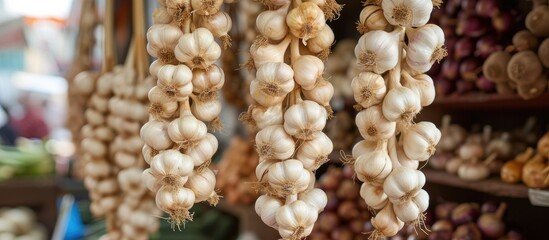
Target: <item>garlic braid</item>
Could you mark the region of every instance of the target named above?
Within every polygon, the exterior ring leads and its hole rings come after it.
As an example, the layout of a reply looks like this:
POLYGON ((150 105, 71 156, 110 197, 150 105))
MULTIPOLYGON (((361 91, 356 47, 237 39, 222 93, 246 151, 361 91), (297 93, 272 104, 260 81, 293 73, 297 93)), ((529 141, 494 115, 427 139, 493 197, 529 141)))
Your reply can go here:
POLYGON ((333 147, 332 142, 322 131, 331 112, 329 102, 333 95, 333 86, 323 78, 324 64, 320 57, 326 56, 333 41, 333 34, 326 22, 325 13, 317 1, 296 2, 271 0, 262 1, 269 8, 258 15, 256 24, 261 34, 250 47, 251 60, 247 63, 249 68, 256 69, 254 78, 250 84, 250 94, 255 103, 249 106, 248 112, 241 114, 241 119, 259 130, 254 140, 260 159, 255 173, 259 181, 259 189, 264 194, 256 200, 255 208, 257 213, 267 225, 278 230, 283 239, 301 239, 309 236, 320 211, 324 210, 327 200, 326 194, 322 190, 314 188, 315 177, 314 172, 320 165, 326 162, 333 147), (291 58, 288 62, 284 56, 289 49, 291 58))
POLYGON ((347 157, 346 161, 352 165, 359 180, 363 182, 360 193, 369 207, 379 212, 371 221, 376 230, 370 235, 370 240, 393 236, 407 223, 424 230, 424 212, 428 206, 429 196, 422 188, 425 183, 425 175, 417 169, 420 161, 425 161, 433 154, 440 137, 440 131, 430 122, 413 123, 413 120, 422 108, 432 103, 435 92, 432 79, 424 74, 441 56, 443 37, 440 44, 425 44, 427 37, 438 39, 436 25, 426 24, 433 7, 431 0, 421 0, 421 5, 414 1, 367 1, 361 14, 357 29, 363 34, 355 48, 355 55, 361 71, 352 81, 353 95, 358 104, 354 107, 361 111, 356 115, 356 124, 363 139, 354 146, 351 157, 347 157), (435 36, 414 35, 419 32, 428 32, 435 36), (423 47, 423 60, 417 49, 423 47), (421 31, 427 28, 431 31, 421 31), (416 67, 421 65, 421 71, 416 67))
POLYGON ((151 56, 157 58, 149 68, 151 75, 158 83, 148 92, 150 120, 141 128, 141 137, 145 143, 142 154, 150 167, 144 171, 142 177, 147 187, 156 194, 156 205, 163 211, 169 214, 169 221, 175 227, 193 219, 189 209, 197 202, 207 201, 213 205, 217 204, 219 197, 215 190, 215 174, 208 167, 218 146, 217 138, 209 132, 205 122, 209 122, 209 128, 215 130, 223 127, 219 118, 221 107, 217 94, 224 82, 224 71, 214 63, 221 57, 221 47, 213 38, 218 38, 224 47, 230 46, 230 39, 227 34, 230 30, 232 23, 227 13, 220 11, 223 0, 158 0, 160 6, 153 15, 153 24, 147 32, 148 45, 147 50, 151 56))

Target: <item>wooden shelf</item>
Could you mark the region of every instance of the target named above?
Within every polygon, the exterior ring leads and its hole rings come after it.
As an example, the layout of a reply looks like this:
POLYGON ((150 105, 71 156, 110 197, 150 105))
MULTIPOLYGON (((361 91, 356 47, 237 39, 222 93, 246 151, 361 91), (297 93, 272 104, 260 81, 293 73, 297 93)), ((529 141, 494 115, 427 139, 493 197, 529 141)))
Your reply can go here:
POLYGON ((461 188, 468 189, 480 192, 487 193, 495 196, 517 198, 528 198, 528 189, 525 185, 519 184, 507 184, 503 182, 499 179, 494 177, 488 179, 475 182, 471 182, 463 180, 456 176, 446 173, 446 172, 429 169, 425 169, 421 171, 423 171, 425 175, 428 182, 461 188))
POLYGON ((437 97, 430 107, 448 108, 455 109, 511 109, 544 108, 549 108, 549 93, 545 93, 539 97, 529 100, 525 100, 517 95, 505 95, 489 94, 475 93, 475 94, 447 96, 443 97, 437 97))

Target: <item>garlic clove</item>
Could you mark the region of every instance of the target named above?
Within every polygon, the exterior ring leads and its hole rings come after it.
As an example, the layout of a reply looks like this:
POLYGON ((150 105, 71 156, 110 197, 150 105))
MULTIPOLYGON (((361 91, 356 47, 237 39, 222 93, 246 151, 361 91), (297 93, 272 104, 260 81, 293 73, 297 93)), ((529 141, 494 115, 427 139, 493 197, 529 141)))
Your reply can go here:
POLYGON ((280 200, 274 197, 267 195, 262 195, 255 201, 255 210, 265 224, 275 229, 278 229, 278 227, 275 216, 277 211, 283 204, 280 200))
POLYGON ((324 163, 329 160, 328 155, 332 152, 333 148, 333 143, 327 135, 322 132, 320 132, 316 137, 311 140, 303 142, 297 151, 296 155, 296 159, 302 162, 305 168, 310 171, 314 171, 324 163))
POLYGON ((295 148, 295 143, 292 137, 286 133, 282 125, 272 125, 274 126, 269 126, 263 129, 256 134, 255 140, 256 148, 260 158, 265 159, 280 159, 282 160, 290 158, 294 154, 295 148))
POLYGON ((299 139, 308 140, 312 139, 319 134, 325 126, 327 117, 327 113, 325 109, 317 103, 309 100, 305 100, 288 108, 284 114, 284 128, 288 134, 295 137, 299 139))
POLYGON ((286 18, 286 22, 293 36, 303 39, 303 45, 307 45, 307 40, 315 37, 319 34, 326 24, 326 23, 323 11, 315 4, 311 2, 303 2, 296 7, 289 11, 286 18))
POLYGON ((404 151, 407 156, 412 159, 416 159, 420 161, 426 160, 433 155, 436 150, 436 146, 441 138, 441 133, 438 129, 434 124, 430 122, 423 121, 413 125, 408 129, 402 133, 402 143, 404 151))
POLYGON ((396 122, 390 121, 383 116, 382 109, 380 105, 375 105, 364 110, 358 113, 355 120, 360 133, 364 140, 371 141, 380 141, 387 140, 395 134, 396 126, 396 122))
POLYGON ((314 188, 312 189, 298 194, 298 200, 304 201, 317 209, 318 213, 322 212, 327 203, 327 197, 326 193, 322 190, 318 188, 314 188))
POLYGON ((390 33, 380 30, 372 31, 365 34, 359 39, 354 51, 357 62, 362 70, 381 74, 393 68, 397 65, 399 53, 398 45, 399 41, 399 32, 395 31, 390 33))
POLYGON ((384 79, 381 75, 375 73, 369 72, 362 72, 352 79, 351 86, 355 101, 365 108, 381 103, 386 94, 387 90, 384 79))

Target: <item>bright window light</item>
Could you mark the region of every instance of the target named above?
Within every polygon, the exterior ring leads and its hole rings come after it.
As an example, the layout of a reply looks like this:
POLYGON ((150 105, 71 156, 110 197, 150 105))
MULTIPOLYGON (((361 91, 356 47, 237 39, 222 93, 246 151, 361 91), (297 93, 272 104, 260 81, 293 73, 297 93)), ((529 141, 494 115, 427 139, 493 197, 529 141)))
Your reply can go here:
POLYGON ((10 14, 26 16, 40 18, 53 18, 66 19, 70 12, 72 0, 3 0, 5 9, 10 14))

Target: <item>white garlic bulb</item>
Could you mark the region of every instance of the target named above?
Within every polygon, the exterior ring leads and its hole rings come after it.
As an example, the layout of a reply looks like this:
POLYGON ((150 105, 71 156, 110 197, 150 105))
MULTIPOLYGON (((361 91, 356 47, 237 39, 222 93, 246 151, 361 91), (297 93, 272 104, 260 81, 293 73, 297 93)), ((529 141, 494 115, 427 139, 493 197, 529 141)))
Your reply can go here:
POLYGON ((205 69, 217 61, 221 54, 221 47, 215 42, 214 37, 208 29, 204 28, 198 28, 191 33, 184 34, 180 37, 177 45, 175 48, 175 57, 180 61, 184 63, 192 69, 197 68, 205 69))
POLYGON ((258 153, 261 159, 277 159, 284 160, 290 158, 294 154, 295 148, 295 143, 292 137, 285 132, 283 125, 273 125, 264 128, 258 132, 255 138, 255 142, 258 153))
POLYGON ((404 86, 413 90, 417 93, 420 98, 421 106, 425 107, 429 105, 433 102, 435 98, 436 92, 433 81, 429 75, 423 74, 417 75, 413 77, 406 73, 403 73, 403 86, 404 86))
POLYGON ((289 204, 284 205, 277 210, 276 215, 276 221, 279 227, 278 228, 279 233, 283 239, 299 239, 303 238, 311 233, 314 225, 318 217, 317 209, 303 201, 297 200, 289 204))
POLYGON ((158 60, 165 64, 177 64, 178 62, 174 54, 174 50, 180 38, 183 34, 181 30, 177 27, 169 24, 154 24, 147 30, 147 52, 153 57, 158 58, 158 60))
POLYGON ((186 149, 190 148, 194 146, 202 139, 206 136, 207 132, 207 125, 200 121, 191 114, 187 114, 174 120, 169 124, 168 129, 168 134, 171 140, 177 144, 180 149, 186 149))
POLYGON ((256 22, 256 26, 260 33, 270 39, 277 41, 282 40, 287 34, 288 28, 286 24, 286 15, 290 4, 287 4, 275 10, 267 10, 260 13, 257 17, 256 22))
POLYGON ((421 110, 421 103, 419 98, 417 94, 412 90, 408 88, 404 87, 395 87, 388 92, 383 101, 382 106, 383 114, 387 120, 396 122, 404 126, 409 125, 412 121, 417 113, 421 110))
POLYGON ((294 86, 293 76, 294 78, 294 72, 288 64, 280 62, 278 63, 267 63, 258 68, 255 79, 251 82, 250 91, 253 99, 261 105, 267 107, 280 103, 284 100, 285 96, 293 90, 294 86))
POLYGON ((376 151, 377 145, 378 147, 378 142, 374 141, 361 140, 353 146, 352 153, 352 157, 353 159, 357 159, 359 156, 368 152, 376 151))
POLYGON ((335 39, 335 37, 334 33, 330 27, 331 26, 325 25, 316 37, 312 38, 307 41, 307 49, 316 54, 321 53, 324 51, 328 51, 326 53, 326 57, 335 39))
POLYGON ((282 125, 283 121, 282 104, 280 103, 270 107, 254 106, 251 112, 251 116, 255 123, 258 129, 263 129, 266 127, 273 125, 282 125))
POLYGON ((397 218, 406 223, 420 224, 418 222, 423 221, 421 218, 422 214, 427 210, 429 203, 429 194, 424 190, 422 189, 413 195, 409 196, 409 200, 399 203, 401 204, 393 204, 394 210, 397 218))
POLYGON ((179 225, 184 224, 187 220, 191 220, 192 216, 188 211, 193 205, 195 201, 195 196, 193 191, 189 189, 185 188, 176 188, 164 186, 157 191, 156 196, 156 203, 158 208, 170 215, 170 221, 172 221, 174 225, 179 225))
POLYGON ((156 150, 162 150, 167 149, 172 146, 173 143, 169 137, 167 129, 168 127, 168 123, 156 120, 152 120, 144 124, 142 128, 141 127, 140 135, 146 144, 156 150))
POLYGON ((383 116, 382 109, 381 105, 374 105, 360 112, 356 116, 355 121, 360 133, 364 140, 371 141, 380 141, 387 140, 395 134, 396 127, 396 123, 388 120, 383 116))
POLYGON ((310 55, 302 55, 297 58, 292 64, 293 69, 297 70, 294 76, 295 82, 301 86, 305 90, 310 90, 315 87, 318 80, 322 79, 322 75, 324 71, 324 64, 320 58, 310 55))
POLYGON ((167 150, 160 153, 152 159, 150 167, 152 175, 163 182, 162 186, 163 185, 167 185, 176 187, 177 182, 173 180, 178 176, 187 176, 192 173, 194 167, 193 162, 190 156, 183 154, 176 150, 167 150))
POLYGON ((314 188, 312 189, 298 194, 298 200, 304 201, 317 209, 318 213, 322 212, 327 204, 328 199, 326 193, 322 190, 318 188, 314 188))
POLYGON ((277 44, 264 43, 266 44, 253 44, 250 50, 250 54, 252 59, 252 67, 258 68, 267 63, 280 63, 284 62, 284 58, 286 50, 291 41, 291 38, 287 37, 279 43, 277 44))
POLYGON ((325 109, 317 103, 309 100, 305 100, 288 108, 284 114, 284 128, 287 133, 299 139, 308 140, 312 139, 321 132, 325 125, 327 117, 327 113, 325 109))
POLYGON ((378 74, 382 74, 388 70, 393 68, 397 65, 399 53, 399 36, 400 32, 396 30, 390 33, 380 30, 376 30, 374 31, 368 32, 361 37, 354 51, 357 62, 361 69, 366 71, 370 71, 378 74))
MULTIPOLYGON (((209 168, 205 168, 202 172, 194 172, 190 175, 188 180, 185 184, 185 187, 191 189, 195 194, 195 203, 204 201, 209 200, 212 193, 215 193, 215 185, 216 181, 215 174, 209 168)), ((218 199, 210 199, 213 200, 215 204, 218 199)))
POLYGON ((414 159, 421 161, 427 160, 436 150, 436 146, 440 140, 441 136, 441 132, 434 124, 430 122, 423 121, 413 125, 402 133, 402 138, 403 148, 405 153, 409 158, 414 159))
POLYGON ((418 0, 414 1, 400 0, 383 0, 381 5, 383 10, 384 15, 388 22, 393 25, 397 26, 410 27, 419 27, 426 24, 430 17, 431 13, 433 9, 433 5, 432 0, 418 0))
POLYGON ((284 161, 275 163, 270 166, 268 171, 266 175, 269 185, 273 188, 277 195, 285 197, 291 195, 296 194, 303 191, 307 189, 309 185, 310 179, 312 177, 312 173, 304 168, 302 163, 299 161, 294 159, 290 159, 284 161))
POLYGON ((215 99, 208 101, 201 101, 197 98, 193 98, 193 102, 191 106, 191 111, 194 116, 198 119, 202 121, 210 122, 213 121, 218 118, 219 115, 222 107, 221 102, 216 99, 215 99))
POLYGON ((361 155, 355 160, 354 167, 356 173, 359 180, 363 182, 378 182, 386 178, 390 174, 393 169, 392 163, 390 158, 386 150, 377 150, 373 152, 369 152, 361 155))
POLYGON ((332 152, 333 148, 333 143, 327 135, 322 132, 320 132, 316 137, 310 140, 303 142, 297 151, 296 155, 296 159, 300 161, 304 165, 305 169, 310 171, 314 171, 324 163, 329 160, 328 155, 332 152))
POLYGON ((157 86, 165 92, 168 97, 172 97, 180 101, 185 99, 192 93, 193 87, 191 80, 192 80, 192 72, 187 66, 183 65, 168 65, 163 66, 159 69, 158 74, 157 86))
POLYGON ((352 80, 351 85, 355 101, 365 108, 378 104, 382 102, 387 90, 384 79, 381 75, 374 73, 365 71, 360 73, 352 80))
POLYGON ((445 40, 443 31, 439 26, 432 24, 428 24, 413 30, 411 35, 410 33, 407 39, 409 39, 406 50, 406 62, 410 68, 421 73, 428 71, 434 62, 440 62, 441 59, 447 55, 446 51, 443 46, 445 40))
POLYGON ((276 211, 284 204, 280 200, 274 197, 267 195, 262 195, 255 201, 255 210, 265 224, 275 229, 279 229, 276 221, 276 211))
MULTIPOLYGON (((178 109, 178 105, 177 101, 172 101, 170 97, 163 91, 157 86, 153 86, 148 93, 148 98, 150 103, 149 108, 149 112, 154 118, 159 119, 168 119, 172 117, 176 113, 178 109)), ((111 125, 116 125, 115 123, 111 125)))
POLYGON ((218 148, 218 142, 216 138, 213 134, 207 133, 204 138, 203 138, 197 143, 192 147, 186 150, 185 149, 185 154, 191 157, 193 161, 195 167, 201 166, 206 163, 208 164, 218 148))
POLYGON ((388 200, 387 196, 383 190, 383 186, 384 185, 375 183, 369 182, 364 182, 361 186, 360 191, 360 195, 364 200, 367 205, 373 209, 378 210, 382 209, 386 204, 388 200))
POLYGON ((192 9, 198 14, 201 15, 211 15, 217 13, 221 8, 222 3, 223 5, 223 0, 190 0, 192 9))

